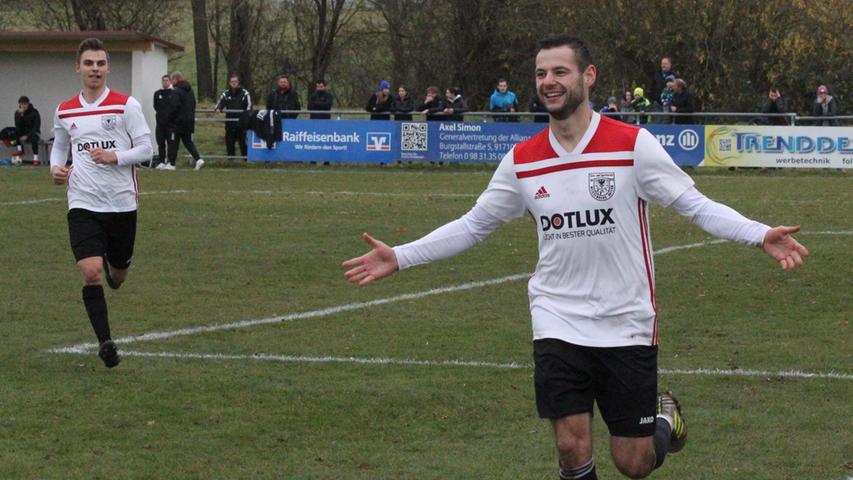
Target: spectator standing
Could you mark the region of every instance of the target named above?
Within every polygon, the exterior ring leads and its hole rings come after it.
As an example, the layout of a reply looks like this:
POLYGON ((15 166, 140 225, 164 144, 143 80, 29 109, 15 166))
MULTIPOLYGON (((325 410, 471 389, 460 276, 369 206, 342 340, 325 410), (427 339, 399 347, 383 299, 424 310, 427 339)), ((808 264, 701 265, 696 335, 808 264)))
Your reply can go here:
MULTIPOLYGON (((600 113, 612 113, 619 112, 619 106, 617 98, 614 96, 610 96, 607 100, 607 104, 601 108, 600 113)), ((613 116, 609 116, 612 118, 617 118, 619 117, 613 116)))
MULTIPOLYGON (((508 89, 508 84, 506 80, 502 78, 497 81, 497 86, 490 98, 489 110, 492 112, 518 112, 518 102, 516 94, 508 89)), ((493 121, 500 122, 518 122, 518 116, 495 116, 493 121)))
POLYGON ((435 86, 429 86, 426 91, 425 98, 423 102, 417 107, 417 111, 425 115, 427 121, 432 121, 441 120, 444 107, 444 103, 440 96, 439 88, 435 86))
POLYGON ((40 161, 38 156, 39 152, 40 129, 41 121, 40 114, 30 101, 27 96, 21 96, 18 101, 18 108, 14 114, 15 134, 17 138, 16 152, 13 155, 13 164, 20 164, 24 151, 24 144, 30 144, 33 151, 33 165, 40 165, 40 161))
MULTIPOLYGON (((812 116, 828 116, 832 117, 837 115, 838 107, 836 99, 831 95, 829 93, 828 87, 825 85, 819 85, 817 92, 817 96, 812 108, 812 116)), ((838 125, 838 121, 833 119, 819 121, 817 125, 824 126, 834 126, 838 125)))
MULTIPOLYGON (((266 110, 301 110, 301 105, 297 94, 292 87, 288 75, 279 75, 277 87, 268 96, 266 102, 266 110)), ((298 117, 298 113, 281 113, 281 117, 287 119, 293 119, 298 117)))
MULTIPOLYGON (((672 105, 672 99, 674 92, 675 77, 671 75, 666 78, 666 87, 662 90, 659 101, 663 112, 669 112, 672 105)), ((672 118, 668 116, 662 118, 660 123, 673 123, 672 118)))
MULTIPOLYGON (((674 82, 673 87, 674 91, 670 111, 674 113, 692 113, 696 110, 694 100, 692 94, 688 91, 688 87, 686 83, 683 79, 677 78, 674 82)), ((693 116, 675 116, 673 123, 678 124, 693 124, 693 116)))
MULTIPOLYGON (((785 100, 780 91, 777 87, 771 87, 767 99, 762 108, 762 113, 773 113, 780 114, 787 113, 787 108, 785 100)), ((770 117, 766 117, 766 123, 770 125, 788 125, 788 119, 780 116, 772 116, 770 117)))
MULTIPOLYGON (((634 112, 632 104, 633 100, 633 95, 631 90, 627 89, 623 92, 623 96, 620 102, 620 112, 634 112)), ((621 118, 622 121, 628 123, 635 123, 636 119, 631 115, 622 115, 621 118)))
POLYGON ((460 89, 456 87, 447 87, 445 94, 446 98, 445 105, 443 112, 446 116, 446 120, 459 121, 463 121, 463 114, 469 110, 467 104, 462 96, 460 89))
MULTIPOLYGON (((651 108, 651 103, 644 95, 644 89, 641 87, 636 87, 633 92, 633 99, 631 102, 631 107, 634 112, 648 112, 651 108)), ((634 118, 634 123, 641 124, 647 123, 648 116, 644 115, 636 115, 634 118)))
POLYGON ((243 157, 247 156, 246 131, 246 127, 243 118, 252 108, 252 104, 251 97, 248 91, 240 86, 239 76, 235 75, 229 76, 229 88, 222 93, 215 107, 215 111, 230 110, 226 112, 225 133, 226 152, 229 157, 234 157, 235 153, 234 142, 238 143, 243 157))
POLYGON ((414 103, 412 98, 408 95, 406 87, 400 84, 397 91, 397 95, 393 97, 391 111, 395 114, 393 119, 400 121, 412 121, 412 113, 414 109, 414 103))
POLYGON ((172 96, 172 110, 168 126, 169 133, 168 140, 168 160, 163 169, 174 170, 177 163, 177 152, 181 141, 192 157, 195 171, 201 169, 205 163, 201 158, 193 139, 195 123, 196 100, 189 82, 185 80, 181 72, 172 72, 171 79, 173 87, 172 96))
MULTIPOLYGON (((330 111, 333 108, 334 98, 333 94, 328 91, 326 83, 324 79, 318 79, 315 83, 315 87, 308 100, 308 110, 330 111)), ((328 114, 316 113, 310 113, 310 119, 330 119, 332 115, 328 114)))
POLYGON ((660 103, 661 94, 666 86, 667 77, 672 76, 675 78, 679 77, 674 70, 671 58, 667 56, 660 59, 660 67, 653 76, 652 83, 651 99, 654 103, 653 107, 655 111, 666 111, 662 103, 660 103))
POLYGON ((371 113, 370 118, 372 120, 390 120, 390 114, 392 103, 392 97, 390 93, 390 82, 386 80, 382 80, 379 84, 378 91, 372 94, 365 108, 369 112, 371 113))
POLYGON ((155 138, 157 145, 157 168, 162 170, 168 162, 167 159, 166 143, 169 136, 168 123, 170 120, 173 107, 172 101, 173 87, 169 74, 161 76, 161 88, 154 93, 153 100, 153 107, 155 111, 155 138))
MULTIPOLYGON (((532 113, 542 113, 547 114, 548 112, 547 108, 543 104, 539 98, 538 93, 534 92, 531 97, 529 105, 529 111, 532 113)), ((549 115, 538 115, 533 118, 534 123, 545 123, 549 122, 549 115)))

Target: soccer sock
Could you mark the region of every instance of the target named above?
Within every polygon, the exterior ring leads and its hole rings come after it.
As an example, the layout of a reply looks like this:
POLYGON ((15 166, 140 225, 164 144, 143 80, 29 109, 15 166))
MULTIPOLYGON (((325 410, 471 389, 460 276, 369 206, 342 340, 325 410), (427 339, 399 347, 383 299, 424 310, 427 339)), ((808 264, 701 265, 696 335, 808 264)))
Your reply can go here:
POLYGON ((653 442, 655 450, 655 470, 663 464, 670 445, 672 428, 670 420, 666 416, 660 415, 656 417, 656 430, 653 438, 653 442))
POLYGON ((595 469, 594 458, 591 458, 587 463, 579 467, 568 469, 561 467, 559 473, 560 480, 597 480, 597 477, 595 469))
POLYGON ((85 307, 91 323, 100 344, 111 339, 110 330, 108 320, 108 312, 102 285, 88 285, 83 287, 82 294, 85 307))
POLYGON ((33 157, 33 161, 37 161, 39 160, 38 155, 39 154, 34 154, 33 157))

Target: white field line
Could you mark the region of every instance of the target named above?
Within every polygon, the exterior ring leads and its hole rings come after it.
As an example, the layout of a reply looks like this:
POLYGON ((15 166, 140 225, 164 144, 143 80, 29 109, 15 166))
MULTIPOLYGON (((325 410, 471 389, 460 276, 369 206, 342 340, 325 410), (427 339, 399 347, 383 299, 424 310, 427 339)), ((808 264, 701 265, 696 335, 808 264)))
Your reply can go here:
MULTIPOLYGON (((530 273, 522 273, 485 281, 473 282, 447 287, 433 289, 364 302, 351 303, 317 310, 259 319, 245 320, 229 323, 187 328, 167 331, 151 332, 139 335, 119 338, 114 341, 119 344, 126 344, 206 333, 280 323, 282 322, 322 317, 401 301, 418 299, 434 295, 478 288, 510 282, 530 277, 530 273)), ((94 343, 83 343, 70 346, 53 348, 48 351, 55 353, 82 353, 96 349, 98 345, 94 343)), ((721 243, 723 240, 710 241, 663 248, 653 252, 656 256, 674 251, 721 243)))
MULTIPOLYGON (((141 335, 124 337, 114 340, 119 344, 125 344, 163 339, 226 330, 237 329, 304 319, 323 317, 340 313, 408 300, 420 299, 429 296, 484 287, 529 278, 530 274, 524 273, 483 281, 474 282, 410 293, 364 302, 351 303, 318 310, 297 313, 260 319, 246 320, 231 323, 197 327, 158 332, 151 332, 141 335)), ((92 343, 84 343, 71 346, 52 349, 50 351, 56 353, 82 353, 88 350, 94 350, 99 345, 92 343)))
MULTIPOLYGON (((62 202, 66 201, 66 197, 50 197, 48 198, 7 202, 0 202, 0 206, 8 206, 27 205, 51 202, 62 202)), ((165 191, 146 191, 140 192, 140 196, 151 195, 166 195, 192 193, 190 190, 169 190, 165 191)))
MULTIPOLYGON (((121 351, 124 356, 137 357, 226 361, 262 361, 288 363, 335 363, 365 365, 419 366, 438 367, 478 367, 498 369, 515 369, 532 370, 533 363, 505 362, 495 362, 468 360, 423 360, 380 357, 299 356, 255 353, 250 355, 245 354, 196 353, 190 352, 159 352, 121 351)), ((682 375, 724 377, 779 377, 805 379, 853 380, 853 374, 834 372, 807 372, 795 370, 770 371, 764 370, 717 369, 699 368, 701 369, 659 369, 659 373, 666 375, 682 375)), ((69 353, 87 354, 87 352, 78 351, 69 353)))
MULTIPOLYGON (((224 193, 240 195, 248 194, 257 195, 280 195, 284 196, 303 195, 352 196, 400 197, 427 197, 450 198, 478 198, 479 193, 466 194, 462 193, 411 193, 341 191, 304 191, 282 190, 230 190, 226 191, 204 190, 168 190, 166 191, 146 191, 140 192, 140 196, 157 195, 169 195, 195 193, 205 195, 219 194, 224 193)), ((0 202, 0 206, 15 206, 28 205, 52 202, 65 202, 67 197, 48 197, 48 198, 25 200, 20 201, 0 202)))

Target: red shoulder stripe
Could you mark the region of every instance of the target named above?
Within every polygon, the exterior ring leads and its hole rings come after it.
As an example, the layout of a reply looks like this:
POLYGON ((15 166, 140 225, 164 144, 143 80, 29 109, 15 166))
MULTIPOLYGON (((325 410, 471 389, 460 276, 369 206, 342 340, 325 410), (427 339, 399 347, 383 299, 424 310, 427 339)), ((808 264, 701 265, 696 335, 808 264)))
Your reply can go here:
POLYGON ((556 158, 557 154, 550 145, 549 134, 549 128, 547 127, 540 132, 527 140, 516 145, 514 152, 514 164, 520 164, 529 163, 547 159, 556 158))
POLYGON ((58 110, 62 111, 63 110, 67 110, 71 109, 82 108, 82 105, 79 99, 79 94, 61 103, 60 104, 58 110))
POLYGON ((115 90, 111 90, 107 96, 98 106, 122 105, 126 105, 127 102, 130 96, 115 90))
POLYGON ((623 151, 633 151, 640 128, 635 126, 629 125, 617 120, 602 115, 597 129, 589 143, 584 149, 582 153, 601 153, 623 151))

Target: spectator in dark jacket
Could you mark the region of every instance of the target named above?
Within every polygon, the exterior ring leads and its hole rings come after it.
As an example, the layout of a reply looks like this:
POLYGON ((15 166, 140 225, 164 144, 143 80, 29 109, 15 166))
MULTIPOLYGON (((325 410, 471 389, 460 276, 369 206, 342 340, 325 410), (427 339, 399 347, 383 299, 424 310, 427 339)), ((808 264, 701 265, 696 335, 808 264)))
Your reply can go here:
POLYGON ((252 109, 252 104, 251 97, 248 91, 241 87, 238 75, 231 75, 229 78, 229 88, 222 93, 216 106, 214 111, 231 110, 226 112, 225 133, 226 152, 228 156, 235 156, 234 142, 238 142, 241 152, 244 157, 247 155, 246 132, 246 124, 243 117, 252 109))
MULTIPOLYGON (((542 103, 538 97, 538 93, 534 92, 531 97, 529 107, 529 111, 532 113, 543 113, 547 114, 548 112, 547 108, 542 103)), ((539 123, 545 123, 549 122, 549 115, 538 115, 534 117, 534 122, 539 123)))
POLYGON ((440 97, 440 92, 437 86, 429 86, 426 90, 425 100, 417 106, 417 111, 425 115, 427 121, 432 121, 441 120, 443 117, 442 113, 444 108, 444 102, 440 97))
MULTIPOLYGON (((834 116, 838 115, 838 107, 836 99, 831 95, 829 93, 828 87, 825 85, 820 85, 817 91, 817 96, 813 104, 812 111, 812 116, 834 116)), ((816 125, 825 126, 834 126, 838 125, 838 121, 834 119, 832 120, 822 120, 816 125)))
POLYGON ((395 114, 393 119, 400 121, 411 121, 413 117, 411 113, 414 109, 413 99, 408 95, 406 87, 400 84, 397 91, 397 95, 393 97, 391 111, 395 114))
POLYGON ((201 158, 193 138, 195 123, 196 100, 190 84, 185 80, 180 72, 173 72, 171 78, 173 88, 171 97, 172 101, 172 111, 167 127, 169 131, 168 142, 168 161, 162 169, 173 170, 177 162, 177 152, 179 143, 183 143, 192 157, 195 169, 199 170, 206 163, 201 158))
POLYGON ((369 112, 371 113, 370 118, 372 120, 390 120, 390 114, 392 103, 392 97, 390 93, 390 82, 383 80, 379 84, 378 91, 372 94, 365 108, 369 112))
MULTIPOLYGON (((780 91, 777 87, 771 87, 767 99, 762 108, 762 113, 771 113, 780 114, 787 113, 786 102, 780 91)), ((786 117, 778 116, 771 116, 766 118, 766 123, 770 125, 788 125, 788 120, 786 117)))
MULTIPOLYGON (((287 75, 279 75, 277 88, 268 95, 266 102, 266 110, 301 110, 301 105, 297 94, 293 89, 287 75)), ((298 113, 283 113, 281 118, 290 119, 298 118, 298 113)))
MULTIPOLYGON (((692 113, 696 111, 694 100, 692 95, 688 90, 687 84, 683 79, 677 78, 674 83, 673 92, 672 103, 669 110, 674 113, 692 113)), ((693 123, 693 116, 675 116, 673 123, 678 124, 689 124, 693 123)))
POLYGON ((467 104, 463 98, 459 89, 455 87, 448 87, 446 90, 445 107, 443 111, 447 120, 459 121, 463 121, 463 113, 469 111, 467 104))
POLYGON ((661 95, 666 86, 667 77, 672 76, 675 78, 679 77, 674 70, 671 58, 669 57, 662 57, 660 63, 660 68, 655 73, 652 80, 652 89, 650 98, 653 103, 650 107, 655 111, 665 111, 664 105, 662 105, 660 101, 661 95))
MULTIPOLYGON (((652 109, 652 102, 644 96, 644 89, 641 87, 636 87, 633 92, 633 99, 631 103, 631 107, 634 112, 646 112, 652 109)), ((634 123, 641 124, 645 124, 648 120, 648 116, 644 115, 637 115, 633 117, 634 123)))
POLYGON ((173 88, 169 74, 161 76, 161 88, 154 93, 153 100, 153 106, 155 113, 155 138, 158 150, 158 167, 167 161, 166 144, 169 136, 168 123, 171 117, 173 106, 172 100, 173 88))
POLYGON ((39 150, 40 130, 41 121, 39 112, 35 108, 27 96, 21 96, 18 101, 18 108, 14 114, 15 134, 17 138, 16 150, 13 156, 13 163, 20 163, 24 152, 23 149, 24 144, 30 144, 33 151, 33 165, 39 165, 40 161, 38 157, 39 150))
MULTIPOLYGON (((308 110, 312 110, 331 111, 334 101, 334 96, 328 90, 324 79, 318 79, 315 83, 315 87, 308 100, 308 110)), ((313 113, 309 115, 311 119, 330 119, 332 115, 328 114, 313 113)))

